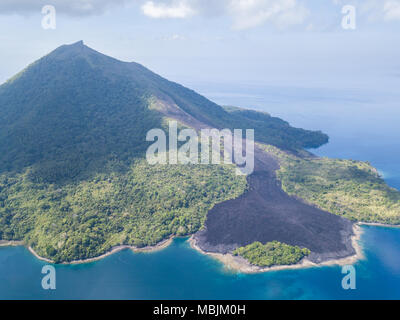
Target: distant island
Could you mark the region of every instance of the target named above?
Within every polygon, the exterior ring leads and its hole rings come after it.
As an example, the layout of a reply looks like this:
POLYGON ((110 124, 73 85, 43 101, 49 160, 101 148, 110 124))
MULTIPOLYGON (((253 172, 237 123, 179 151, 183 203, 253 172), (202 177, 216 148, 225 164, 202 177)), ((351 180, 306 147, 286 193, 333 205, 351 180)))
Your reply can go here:
POLYGON ((56 263, 68 263, 90 261, 125 248, 152 250, 174 237, 191 236, 192 246, 205 253, 245 260, 252 265, 264 268, 308 262, 315 264, 354 257, 358 254, 354 239, 358 234, 356 222, 400 224, 400 192, 389 187, 370 164, 358 161, 318 158, 306 150, 326 144, 329 139, 325 133, 292 127, 287 122, 266 113, 234 107, 219 106, 193 91, 163 78, 138 64, 119 61, 95 51, 81 41, 74 44, 61 46, 0 86, 0 244, 24 244, 40 257, 56 263), (145 138, 148 131, 154 128, 165 128, 169 119, 177 120, 182 128, 255 129, 255 172, 248 176, 235 176, 235 165, 148 165, 144 155, 149 145, 145 138))

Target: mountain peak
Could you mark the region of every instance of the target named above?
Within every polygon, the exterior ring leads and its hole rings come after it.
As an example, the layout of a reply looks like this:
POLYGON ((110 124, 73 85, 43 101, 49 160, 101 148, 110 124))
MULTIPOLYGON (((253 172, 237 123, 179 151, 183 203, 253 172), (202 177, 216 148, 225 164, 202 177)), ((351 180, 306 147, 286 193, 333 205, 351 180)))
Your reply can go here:
POLYGON ((72 49, 76 49, 86 47, 86 45, 85 45, 83 40, 82 40, 75 42, 71 44, 67 44, 60 46, 62 47, 72 49))
POLYGON ((78 41, 70 45, 71 46, 84 46, 84 44, 83 40, 79 40, 81 41, 78 41))
POLYGON ((64 47, 65 49, 74 50, 81 50, 85 48, 85 47, 88 48, 84 43, 83 40, 81 40, 71 44, 67 44, 60 47, 64 47))
POLYGON ((48 56, 58 59, 63 60, 61 59, 69 58, 80 55, 87 55, 89 52, 94 53, 99 53, 94 50, 86 46, 82 40, 79 41, 68 45, 63 45, 59 47, 49 54, 48 56))
POLYGON ((78 59, 81 60, 86 60, 92 67, 96 66, 104 72, 121 73, 129 73, 129 69, 127 69, 127 63, 119 60, 95 50, 91 48, 84 44, 85 43, 81 40, 71 44, 66 44, 59 47, 43 58, 46 60, 52 60, 58 63, 64 63, 74 61, 78 59))

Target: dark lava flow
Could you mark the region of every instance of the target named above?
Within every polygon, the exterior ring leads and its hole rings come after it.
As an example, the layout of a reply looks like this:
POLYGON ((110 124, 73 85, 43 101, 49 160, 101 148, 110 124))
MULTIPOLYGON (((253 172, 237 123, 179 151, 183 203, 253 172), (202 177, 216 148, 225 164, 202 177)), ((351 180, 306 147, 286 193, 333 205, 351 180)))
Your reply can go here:
MULTIPOLYGON (((319 209, 285 193, 282 189, 280 181, 276 177, 276 171, 280 168, 276 159, 256 146, 254 152, 255 164, 254 173, 247 178, 249 190, 238 198, 220 203, 208 212, 205 228, 194 235, 195 242, 201 249, 207 252, 225 253, 230 252, 239 247, 258 241, 265 243, 275 240, 288 244, 307 248, 311 250, 309 259, 315 262, 319 262, 347 257, 356 253, 352 245, 353 223, 344 218, 319 209)), ((211 127, 195 119, 172 103, 166 101, 164 114, 198 130, 211 127)), ((245 141, 242 149, 245 150, 245 141)))
POLYGON ((275 240, 292 245, 309 248, 312 253, 308 258, 314 262, 318 262, 346 257, 356 253, 350 240, 353 233, 353 223, 346 219, 309 205, 298 199, 289 195, 282 190, 280 181, 276 177, 276 171, 279 167, 277 161, 267 153, 256 147, 255 154, 255 169, 253 174, 248 177, 249 190, 238 198, 217 204, 208 214, 204 229, 195 234, 196 243, 203 250, 209 252, 227 253, 238 247, 250 244, 256 241, 264 243, 275 240))

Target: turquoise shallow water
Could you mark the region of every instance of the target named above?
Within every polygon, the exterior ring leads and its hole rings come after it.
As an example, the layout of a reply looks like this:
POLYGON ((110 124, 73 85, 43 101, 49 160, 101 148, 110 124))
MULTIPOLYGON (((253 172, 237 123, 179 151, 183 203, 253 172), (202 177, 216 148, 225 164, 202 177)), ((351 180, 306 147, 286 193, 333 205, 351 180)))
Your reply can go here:
MULTIPOLYGON (((341 267, 335 266, 273 272, 249 275, 226 270, 222 264, 191 249, 186 239, 177 239, 165 250, 153 253, 134 253, 128 250, 116 254, 94 263, 71 266, 56 266, 57 278, 57 290, 47 292, 41 288, 41 268, 45 263, 38 260, 22 247, 12 247, 0 248, 0 299, 211 299, 400 299, 400 229, 364 226, 360 243, 364 250, 365 258, 354 265, 357 273, 357 290, 346 291, 341 288, 341 267)), ((224 92, 222 87, 217 95, 203 90, 206 95, 221 103, 241 105, 267 111, 284 118, 299 127, 322 129, 330 135, 331 142, 317 151, 318 155, 367 160, 377 167, 391 186, 400 188, 400 143, 398 126, 399 112, 393 101, 400 101, 394 93, 347 91, 306 90, 294 88, 258 87, 249 92, 249 88, 229 88, 224 92), (246 92, 241 98, 240 92, 246 92), (228 92, 236 92, 233 96, 228 92)))

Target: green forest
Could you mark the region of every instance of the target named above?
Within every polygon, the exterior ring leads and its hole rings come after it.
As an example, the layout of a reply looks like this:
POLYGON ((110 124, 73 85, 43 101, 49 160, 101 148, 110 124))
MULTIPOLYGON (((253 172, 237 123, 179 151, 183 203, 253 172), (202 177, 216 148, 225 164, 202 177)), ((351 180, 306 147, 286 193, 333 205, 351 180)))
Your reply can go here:
POLYGON ((295 155, 271 146, 262 145, 265 150, 279 159, 281 167, 277 174, 283 188, 288 194, 296 196, 327 211, 358 222, 393 224, 400 224, 400 192, 388 186, 373 166, 367 162, 324 158, 317 158, 304 151, 302 155, 295 155))
POLYGON ((40 255, 58 262, 69 262, 75 260, 96 257, 109 251, 112 247, 123 244, 141 247, 154 245, 171 236, 180 236, 193 234, 203 226, 208 211, 217 203, 237 197, 246 190, 247 184, 245 177, 236 176, 232 166, 201 165, 149 166, 145 160, 136 161, 125 173, 99 173, 91 179, 65 185, 61 188, 54 184, 32 181, 29 171, 14 177, 3 173, 0 177, 0 239, 15 240, 22 240, 40 255))
POLYGON ((296 246, 291 246, 277 241, 267 242, 264 246, 261 242, 255 242, 249 245, 242 247, 236 249, 233 253, 236 256, 240 256, 244 258, 254 265, 262 267, 267 267, 283 265, 292 265, 297 263, 301 260, 306 256, 310 254, 310 250, 296 246))

